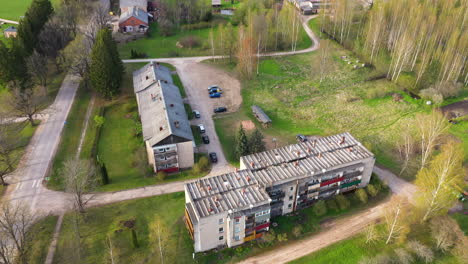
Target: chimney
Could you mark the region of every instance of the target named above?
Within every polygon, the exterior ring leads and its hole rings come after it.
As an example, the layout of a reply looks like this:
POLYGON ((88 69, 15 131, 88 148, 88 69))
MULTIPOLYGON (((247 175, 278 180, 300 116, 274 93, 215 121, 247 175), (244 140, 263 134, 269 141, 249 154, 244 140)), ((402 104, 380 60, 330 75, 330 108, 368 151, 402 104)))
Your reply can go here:
POLYGON ((300 151, 297 151, 296 154, 298 156, 300 156, 300 151))
POLYGON ((170 107, 174 107, 174 104, 170 104, 170 107))
POLYGON ((150 79, 148 78, 150 77, 146 76, 146 80, 150 79))
POLYGON ((311 148, 308 147, 307 150, 308 153, 311 153, 312 152, 311 148))
POLYGON ((246 176, 248 177, 246 178, 249 183, 251 179, 250 176, 246 176))
POLYGON ((313 143, 313 147, 316 147, 316 144, 317 140, 314 140, 313 143))
POLYGON ((208 185, 207 188, 210 192, 211 190, 212 189, 210 185, 208 185))
POLYGON ((239 172, 238 171, 238 168, 235 168, 235 173, 239 172))
POLYGON ((176 128, 179 128, 179 121, 174 121, 174 124, 176 128))
POLYGON ((298 161, 295 161, 294 164, 296 167, 300 164, 299 163, 298 161))
POLYGON ((340 143, 339 142, 340 145, 345 143, 345 138, 346 140, 345 136, 342 136, 340 143))
POLYGON ((159 129, 161 132, 163 129, 162 125, 159 129))
POLYGON ((318 158, 322 158, 322 154, 321 151, 318 155, 318 158))
POLYGON ((256 165, 254 164, 256 163, 252 162, 250 164, 252 168, 256 165))

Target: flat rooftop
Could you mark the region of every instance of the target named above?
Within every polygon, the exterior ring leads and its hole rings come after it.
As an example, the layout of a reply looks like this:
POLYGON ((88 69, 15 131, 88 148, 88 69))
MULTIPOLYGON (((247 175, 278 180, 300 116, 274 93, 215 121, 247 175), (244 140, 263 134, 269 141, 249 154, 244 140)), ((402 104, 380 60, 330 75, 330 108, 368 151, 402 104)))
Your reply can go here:
POLYGON ((286 182, 292 179, 297 179, 314 176, 318 176, 338 166, 375 156, 369 151, 349 133, 342 134, 321 138, 314 141, 309 141, 242 157, 241 161, 246 165, 247 169, 211 177, 203 178, 186 184, 186 189, 194 203, 194 208, 201 218, 230 210, 241 210, 269 203, 269 197, 265 190, 266 186, 270 186, 274 183, 286 182))

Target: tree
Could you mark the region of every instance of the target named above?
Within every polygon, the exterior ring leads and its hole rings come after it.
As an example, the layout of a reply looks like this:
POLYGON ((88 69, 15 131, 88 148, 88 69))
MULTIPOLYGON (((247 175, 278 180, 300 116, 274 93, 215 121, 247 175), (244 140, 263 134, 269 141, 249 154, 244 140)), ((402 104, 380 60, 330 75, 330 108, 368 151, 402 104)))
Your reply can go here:
POLYGON ((74 205, 76 210, 84 214, 86 204, 92 197, 85 195, 95 188, 96 184, 95 170, 91 162, 83 160, 79 160, 78 158, 73 158, 65 161, 62 174, 64 175, 65 188, 67 192, 71 193, 73 198, 74 205))
POLYGON ((36 46, 38 42, 38 37, 42 29, 45 24, 49 19, 53 12, 53 7, 49 0, 33 0, 30 6, 26 12, 18 27, 18 39, 20 40, 21 44, 25 51, 28 55, 32 53, 36 46))
POLYGON ((239 157, 250 154, 249 153, 249 149, 248 140, 244 129, 242 125, 242 123, 237 133, 236 140, 236 153, 238 157, 239 157))
POLYGON ((329 52, 330 46, 330 40, 321 40, 320 45, 319 54, 320 52, 320 62, 319 66, 320 76, 320 83, 322 82, 325 76, 328 72, 330 69, 330 50, 329 52))
POLYGON ((417 175, 415 183, 421 190, 418 194, 417 199, 417 205, 423 214, 422 221, 426 221, 431 218, 437 215, 445 214, 457 200, 457 190, 463 186, 464 170, 462 165, 463 157, 463 150, 461 144, 450 141, 441 147, 441 153, 435 156, 427 168, 422 168, 417 175))
POLYGON ((399 248, 394 250, 396 257, 397 255, 398 263, 404 264, 408 264, 413 263, 414 260, 412 255, 403 248, 399 248))
POLYGON ((58 57, 63 53, 59 52, 73 39, 72 33, 66 28, 61 26, 62 21, 60 21, 54 17, 46 23, 38 37, 38 43, 37 48, 38 52, 52 59, 55 63, 58 72, 60 69, 60 62, 65 59, 58 57))
POLYGON ((90 79, 92 87, 102 95, 105 99, 110 99, 119 91, 123 73, 124 73, 124 69, 118 53, 115 41, 112 38, 111 32, 107 29, 103 29, 98 32, 96 41, 91 52, 90 79))
POLYGON ((106 240, 106 246, 108 254, 107 253, 106 259, 106 263, 115 264, 119 263, 118 262, 118 250, 115 246, 112 240, 110 235, 107 235, 106 240))
POLYGON ((48 70, 47 63, 47 58, 40 54, 36 51, 34 51, 31 56, 29 56, 26 60, 27 68, 30 75, 35 83, 43 87, 45 92, 47 91, 48 70))
POLYGON ((388 244, 392 241, 398 241, 403 242, 406 238, 406 236, 409 231, 408 221, 407 216, 407 202, 404 198, 395 196, 384 210, 384 238, 386 239, 385 243, 388 244))
POLYGON ((149 235, 151 246, 152 247, 154 251, 158 252, 162 264, 164 263, 166 250, 167 250, 167 245, 169 241, 170 237, 166 226, 162 220, 157 214, 153 219, 154 220, 150 223, 149 230, 150 234, 149 235))
POLYGON ((237 35, 234 28, 231 23, 229 23, 224 27, 220 24, 218 32, 222 37, 220 37, 220 42, 222 54, 227 55, 229 59, 229 63, 233 61, 234 54, 236 53, 237 43, 237 35))
POLYGON ((299 238, 303 232, 303 230, 301 226, 299 225, 298 225, 294 227, 292 231, 293 236, 297 238, 299 238))
POLYGON ((365 229, 366 243, 368 243, 376 241, 379 237, 376 227, 374 224, 369 224, 365 229))
POLYGON ((5 105, 7 105, 11 108, 13 116, 19 118, 25 117, 30 122, 32 126, 36 126, 35 120, 35 116, 41 110, 45 107, 46 101, 46 96, 38 93, 33 87, 31 83, 24 83, 24 86, 10 87, 10 95, 6 99, 5 105))
POLYGON ((407 169, 410 161, 413 156, 414 152, 415 144, 415 140, 410 130, 409 125, 402 131, 401 135, 401 139, 398 142, 398 148, 400 155, 400 156, 403 161, 402 167, 400 171, 400 175, 407 169))
POLYGON ((434 109, 430 116, 422 115, 418 115, 416 119, 417 125, 418 134, 420 138, 421 156, 421 168, 424 168, 430 157, 438 139, 440 138, 440 136, 448 130, 448 123, 442 114, 434 109))
POLYGON ((19 147, 20 143, 20 139, 21 125, 15 124, 10 124, 6 125, 6 119, 0 117, 0 185, 7 185, 5 178, 6 176, 14 171, 15 165, 18 161, 20 159, 19 155, 15 155, 14 151, 19 147))
POLYGON ((260 130, 259 130, 256 128, 251 135, 249 139, 249 140, 250 153, 256 153, 261 152, 266 150, 266 147, 264 141, 263 142, 264 137, 260 130))
POLYGON ((254 39, 246 32, 245 33, 245 29, 242 25, 239 29, 239 37, 237 55, 238 61, 237 66, 237 70, 241 76, 247 79, 252 79, 254 71, 258 62, 256 54, 256 50, 255 43, 254 39))
POLYGON ((8 85, 15 86, 23 84, 25 82, 27 82, 29 77, 27 67, 24 58, 24 53, 17 39, 13 39, 11 43, 11 47, 9 48, 2 42, 0 42, 0 83, 6 86, 8 85))
POLYGON ((101 171, 102 183, 104 185, 109 184, 110 181, 109 178, 107 170, 105 163, 101 163, 100 166, 101 171))
POLYGON ((460 228, 458 224, 455 220, 448 216, 438 216, 430 220, 430 225, 431 235, 435 243, 437 248, 444 252, 449 250, 456 245, 459 241, 463 239, 464 235, 463 231, 460 228))
POLYGON ((316 202, 312 209, 314 214, 318 216, 321 216, 326 214, 327 213, 327 209, 326 204, 324 200, 319 200, 321 201, 316 202))
POLYGON ((31 233, 27 231, 35 221, 35 217, 30 212, 28 207, 25 204, 17 203, 4 202, 0 204, 0 260, 5 263, 17 263, 28 264, 28 253, 31 247, 33 238, 31 233))
POLYGON ((344 210, 350 207, 350 202, 344 195, 340 194, 341 195, 337 195, 335 198, 340 209, 340 210, 344 210))
POLYGON ((167 177, 167 173, 163 171, 159 171, 156 176, 157 179, 161 181, 164 181, 167 177))
POLYGON ((429 263, 433 261, 434 259, 434 254, 431 249, 427 246, 423 244, 416 240, 411 240, 413 241, 408 242, 408 248, 413 252, 422 260, 426 263, 429 263))
POLYGON ((367 193, 372 197, 378 196, 377 195, 379 191, 373 184, 368 184, 365 189, 366 189, 367 193))
POLYGON ((362 203, 364 204, 368 202, 368 197, 366 191, 364 189, 360 188, 361 189, 356 190, 355 195, 358 200, 362 203))
POLYGON ((106 26, 111 23, 112 18, 109 14, 107 10, 100 5, 98 5, 98 7, 93 9, 94 11, 88 24, 85 30, 82 32, 87 39, 89 44, 92 45, 96 42, 97 36, 99 31, 108 27, 106 26))

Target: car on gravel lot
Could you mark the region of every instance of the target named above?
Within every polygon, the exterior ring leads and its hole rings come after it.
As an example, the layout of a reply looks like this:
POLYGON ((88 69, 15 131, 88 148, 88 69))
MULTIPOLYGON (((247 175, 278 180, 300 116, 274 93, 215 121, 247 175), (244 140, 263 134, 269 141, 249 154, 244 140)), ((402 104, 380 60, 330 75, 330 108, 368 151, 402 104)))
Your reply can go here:
POLYGON ((307 137, 301 134, 297 134, 296 137, 297 141, 302 142, 303 142, 307 141, 307 137))
POLYGON ((215 152, 211 152, 210 154, 209 152, 209 156, 212 163, 217 163, 218 159, 217 160, 217 156, 215 152))
POLYGON ((208 91, 212 89, 219 88, 219 86, 217 85, 212 85, 208 87, 208 91))
POLYGON ((193 113, 196 118, 200 118, 201 116, 199 111, 197 110, 193 110, 193 113))
POLYGON ((212 93, 222 93, 222 90, 219 88, 213 88, 209 90, 210 95, 212 93))
POLYGON ((214 109, 214 113, 220 113, 228 111, 227 110, 227 108, 225 107, 218 107, 214 109))
POLYGON ((200 133, 205 133, 205 129, 203 125, 204 124, 199 124, 198 126, 200 133))
POLYGON ((207 136, 206 134, 202 136, 202 140, 204 144, 209 144, 210 143, 208 135, 207 136))
POLYGON ((219 93, 210 93, 209 97, 210 95, 210 98, 220 98, 221 96, 221 94, 219 93))

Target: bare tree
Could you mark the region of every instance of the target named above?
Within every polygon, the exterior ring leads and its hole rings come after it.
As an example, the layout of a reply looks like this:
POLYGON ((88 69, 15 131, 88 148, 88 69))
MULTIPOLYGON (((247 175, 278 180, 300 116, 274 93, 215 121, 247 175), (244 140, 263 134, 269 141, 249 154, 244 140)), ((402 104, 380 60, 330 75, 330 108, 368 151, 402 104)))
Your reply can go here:
POLYGON ((0 117, 0 184, 7 185, 5 178, 8 174, 14 171, 15 167, 14 167, 20 157, 13 152, 19 147, 20 143, 20 128, 21 124, 16 124, 14 123, 10 124, 6 124, 7 120, 0 117))
POLYGON ((401 138, 398 143, 398 148, 400 155, 401 158, 403 162, 400 172, 400 175, 407 169, 410 161, 413 156, 414 152, 415 144, 415 140, 411 132, 409 125, 402 131, 401 136, 401 138))
POLYGON ((167 229, 162 220, 158 215, 156 215, 153 220, 150 224, 150 239, 153 246, 159 253, 161 261, 162 264, 164 263, 165 255, 164 257, 167 246, 167 244, 169 239, 169 235, 166 231, 167 229))
POLYGON ((48 62, 46 57, 40 54, 36 51, 34 51, 32 55, 28 57, 26 62, 28 71, 35 83, 43 87, 45 92, 47 92, 48 71, 47 62, 48 62))
POLYGON ((423 244, 418 241, 414 240, 408 242, 408 248, 413 252, 421 259, 426 263, 429 263, 433 261, 434 259, 434 254, 430 248, 430 247, 427 246, 423 244))
POLYGON ((448 216, 439 216, 431 219, 430 223, 431 235, 435 242, 437 248, 445 252, 452 248, 457 242, 463 238, 464 234, 460 229, 456 221, 448 216))
POLYGON ((0 206, 0 258, 6 263, 28 263, 27 254, 31 247, 32 243, 31 244, 32 238, 28 230, 35 221, 35 217, 30 213, 29 208, 22 204, 16 203, 3 202, 0 206))
POLYGON ((384 211, 384 219, 385 235, 386 239, 385 243, 388 244, 392 241, 396 240, 403 241, 406 237, 409 230, 409 226, 407 220, 407 202, 404 198, 400 197, 393 197, 391 201, 384 211))
POLYGON ((65 68, 70 69, 71 72, 81 77, 84 81, 85 88, 89 86, 88 78, 89 74, 90 60, 89 55, 91 46, 88 39, 83 37, 83 35, 77 35, 73 41, 68 44, 66 48, 61 51, 65 68))
POLYGON ((106 258, 107 262, 108 263, 113 264, 117 264, 118 262, 118 254, 117 249, 114 244, 112 240, 110 235, 108 235, 106 239, 106 245, 107 251, 108 253, 106 258))
POLYGON ((5 105, 7 105, 11 108, 13 116, 19 118, 25 117, 30 122, 32 126, 36 125, 35 120, 35 115, 46 106, 46 96, 37 92, 29 83, 26 87, 10 87, 11 92, 10 95, 5 98, 5 105))
POLYGON ((321 39, 319 52, 320 54, 320 62, 319 66, 320 74, 320 83, 322 82, 325 76, 328 72, 330 68, 330 40, 324 40, 326 39, 322 40, 321 39))
POLYGON ((85 206, 87 202, 92 198, 85 195, 95 188, 97 181, 95 175, 95 171, 94 167, 90 161, 80 160, 77 158, 73 158, 68 160, 64 162, 63 174, 65 178, 65 188, 67 192, 72 193, 73 197, 74 205, 76 210, 82 213, 85 211, 85 206))
POLYGON ((370 224, 370 225, 366 227, 365 232, 366 239, 366 243, 369 243, 377 240, 378 238, 378 233, 376 228, 374 224, 370 224))
POLYGON ((418 115, 416 119, 418 133, 420 137, 421 157, 421 168, 425 167, 440 136, 448 130, 448 122, 440 112, 434 109, 430 116, 424 115, 418 115))
POLYGON ((94 42, 95 42, 98 31, 106 27, 110 24, 112 18, 111 17, 106 9, 100 5, 99 5, 91 16, 91 19, 86 29, 82 32, 89 41, 89 42, 92 46, 94 42))
POLYGON ((398 263, 404 264, 408 264, 413 263, 414 259, 412 255, 403 248, 397 248, 399 249, 395 249, 395 255, 396 255, 398 259, 398 263))

